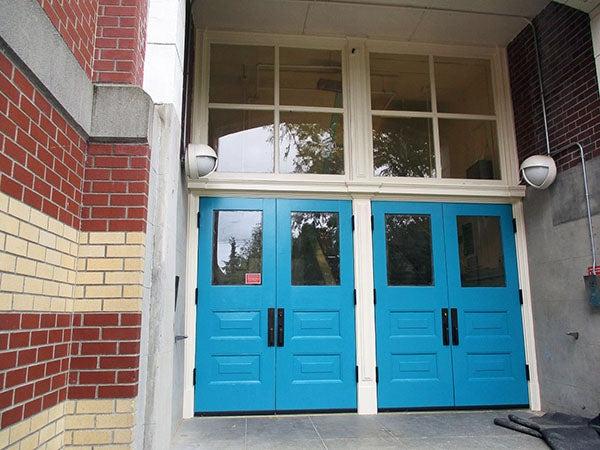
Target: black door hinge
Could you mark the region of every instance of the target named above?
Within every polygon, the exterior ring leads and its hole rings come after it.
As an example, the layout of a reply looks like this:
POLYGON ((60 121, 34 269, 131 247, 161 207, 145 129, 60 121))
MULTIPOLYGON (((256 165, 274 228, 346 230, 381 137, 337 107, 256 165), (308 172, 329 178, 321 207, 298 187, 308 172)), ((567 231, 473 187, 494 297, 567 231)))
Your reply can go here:
POLYGON ((519 299, 520 305, 523 305, 523 293, 522 289, 519 289, 519 299))
POLYGON ((351 217, 351 228, 353 232, 355 229, 355 217, 353 214, 351 217))
POLYGON ((200 218, 201 216, 199 211, 197 214, 197 228, 199 228, 200 224, 200 218))
POLYGON ((193 371, 193 384, 195 387, 196 383, 196 368, 194 368, 193 371))
POLYGON ((379 383, 379 372, 378 367, 375 367, 375 379, 376 383, 379 383))
POLYGON ((373 303, 376 304, 377 302, 377 300, 376 289, 373 289, 373 303))
POLYGON ((371 230, 374 231, 374 215, 371 215, 371 230))
POLYGON ((512 219, 513 233, 516 233, 517 231, 517 222, 515 218, 512 219))
POLYGON ((199 304, 198 303, 198 288, 195 288, 195 305, 199 304))
POLYGON ((526 380, 529 381, 530 381, 530 373, 529 366, 527 363, 525 366, 525 370, 526 380))
POLYGON ((355 373, 356 383, 358 383, 359 379, 359 367, 357 366, 355 366, 355 373))
POLYGON ((356 307, 357 303, 357 292, 355 288, 353 291, 353 298, 354 304, 356 307))

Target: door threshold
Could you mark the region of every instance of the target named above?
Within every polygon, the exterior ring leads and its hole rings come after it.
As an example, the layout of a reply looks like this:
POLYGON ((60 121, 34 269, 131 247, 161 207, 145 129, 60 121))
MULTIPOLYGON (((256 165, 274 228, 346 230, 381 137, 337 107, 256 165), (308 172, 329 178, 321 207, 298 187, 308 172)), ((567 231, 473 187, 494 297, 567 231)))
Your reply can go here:
POLYGON ((233 417, 238 416, 274 416, 297 415, 320 414, 332 414, 353 413, 357 413, 357 409, 320 409, 298 410, 283 410, 261 411, 236 411, 214 412, 195 412, 194 417, 218 417, 229 416, 233 417))
POLYGON ((469 406, 455 406, 433 407, 421 407, 399 408, 378 408, 378 413, 395 412, 464 412, 488 410, 502 410, 525 409, 530 409, 530 404, 517 404, 515 405, 491 405, 469 406))

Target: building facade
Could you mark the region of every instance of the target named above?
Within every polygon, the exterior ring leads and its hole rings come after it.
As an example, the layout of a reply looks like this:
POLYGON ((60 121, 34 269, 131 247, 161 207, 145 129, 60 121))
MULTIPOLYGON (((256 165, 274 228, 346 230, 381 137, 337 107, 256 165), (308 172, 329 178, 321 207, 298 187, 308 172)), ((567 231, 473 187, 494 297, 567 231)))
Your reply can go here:
POLYGON ((600 371, 598 312, 587 300, 583 279, 592 263, 580 152, 573 144, 581 144, 587 165, 592 226, 597 230, 600 201, 600 95, 597 73, 600 50, 600 8, 593 2, 465 2, 461 9, 436 2, 312 1, 88 0, 84 1, 0 0, 0 446, 11 448, 168 448, 181 419, 196 415, 312 411, 355 411, 361 415, 396 409, 528 406, 535 410, 559 409, 591 416, 600 409, 600 393, 594 375, 600 371), (518 165, 529 156, 559 149, 557 181, 546 191, 524 187, 518 165), (218 152, 215 172, 195 180, 186 176, 182 163, 188 144, 208 144, 218 152))

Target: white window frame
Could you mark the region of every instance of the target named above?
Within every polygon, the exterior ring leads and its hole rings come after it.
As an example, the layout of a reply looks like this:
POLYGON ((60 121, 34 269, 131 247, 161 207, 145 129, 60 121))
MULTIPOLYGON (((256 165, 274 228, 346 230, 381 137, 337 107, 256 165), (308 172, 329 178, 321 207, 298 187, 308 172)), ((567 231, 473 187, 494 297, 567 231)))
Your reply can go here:
MULTIPOLYGON (((216 31, 199 31, 197 35, 195 79, 201 81, 195 84, 192 125, 192 142, 208 143, 208 98, 211 44, 254 45, 273 46, 276 50, 280 47, 340 50, 342 55, 343 109, 313 107, 273 105, 211 104, 223 108, 274 110, 278 119, 280 111, 334 112, 343 113, 344 135, 344 175, 231 172, 216 172, 200 180, 188 181, 188 188, 197 192, 220 193, 249 192, 314 196, 326 194, 331 197, 349 198, 360 194, 379 198, 405 196, 409 198, 423 194, 445 198, 449 196, 496 199, 519 198, 524 196, 525 188, 519 184, 518 166, 506 53, 504 49, 493 47, 460 46, 374 40, 358 38, 338 38, 216 31), (490 116, 468 114, 438 113, 436 101, 432 102, 432 111, 411 113, 386 111, 385 116, 430 117, 434 119, 434 145, 436 160, 436 178, 375 176, 373 166, 372 115, 370 97, 370 77, 369 54, 373 52, 380 53, 426 55, 430 57, 442 56, 485 59, 490 60, 495 114, 490 116), (441 178, 441 165, 438 118, 495 120, 498 146, 498 158, 501 180, 441 178)), ((279 129, 275 127, 274 167, 278 169, 279 154, 278 147, 279 129)), ((276 84, 274 95, 279 97, 279 90, 276 84)), ((430 60, 430 73, 435 70, 430 60)), ((435 83, 434 77, 430 75, 430 83, 435 83)))

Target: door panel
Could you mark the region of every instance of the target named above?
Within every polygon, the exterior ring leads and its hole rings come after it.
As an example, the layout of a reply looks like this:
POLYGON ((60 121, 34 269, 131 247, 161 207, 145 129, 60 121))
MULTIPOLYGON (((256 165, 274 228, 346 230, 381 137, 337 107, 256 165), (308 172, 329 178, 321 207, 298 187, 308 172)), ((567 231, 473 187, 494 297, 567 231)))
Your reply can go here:
POLYGON ((448 306, 444 249, 442 205, 433 203, 413 203, 373 202, 372 206, 374 225, 374 277, 376 292, 376 329, 377 361, 379 374, 378 393, 378 408, 442 407, 453 405, 453 388, 450 346, 443 336, 443 313, 448 306))
POLYGON ((528 393, 525 372, 525 359, 515 246, 510 205, 450 204, 444 204, 449 305, 457 310, 459 344, 452 347, 455 384, 455 406, 498 405, 519 405, 528 403, 528 393))
POLYGON ((355 329, 353 295, 354 284, 352 255, 351 201, 277 200, 277 291, 278 307, 284 310, 284 333, 283 346, 277 346, 277 373, 276 406, 278 410, 340 409, 356 409, 355 352, 355 329))
POLYGON ((200 204, 201 219, 199 233, 198 262, 198 286, 197 327, 195 410, 199 412, 242 411, 275 410, 275 353, 272 347, 268 347, 267 336, 267 317, 268 309, 276 306, 275 251, 275 199, 236 199, 202 198, 200 204))

